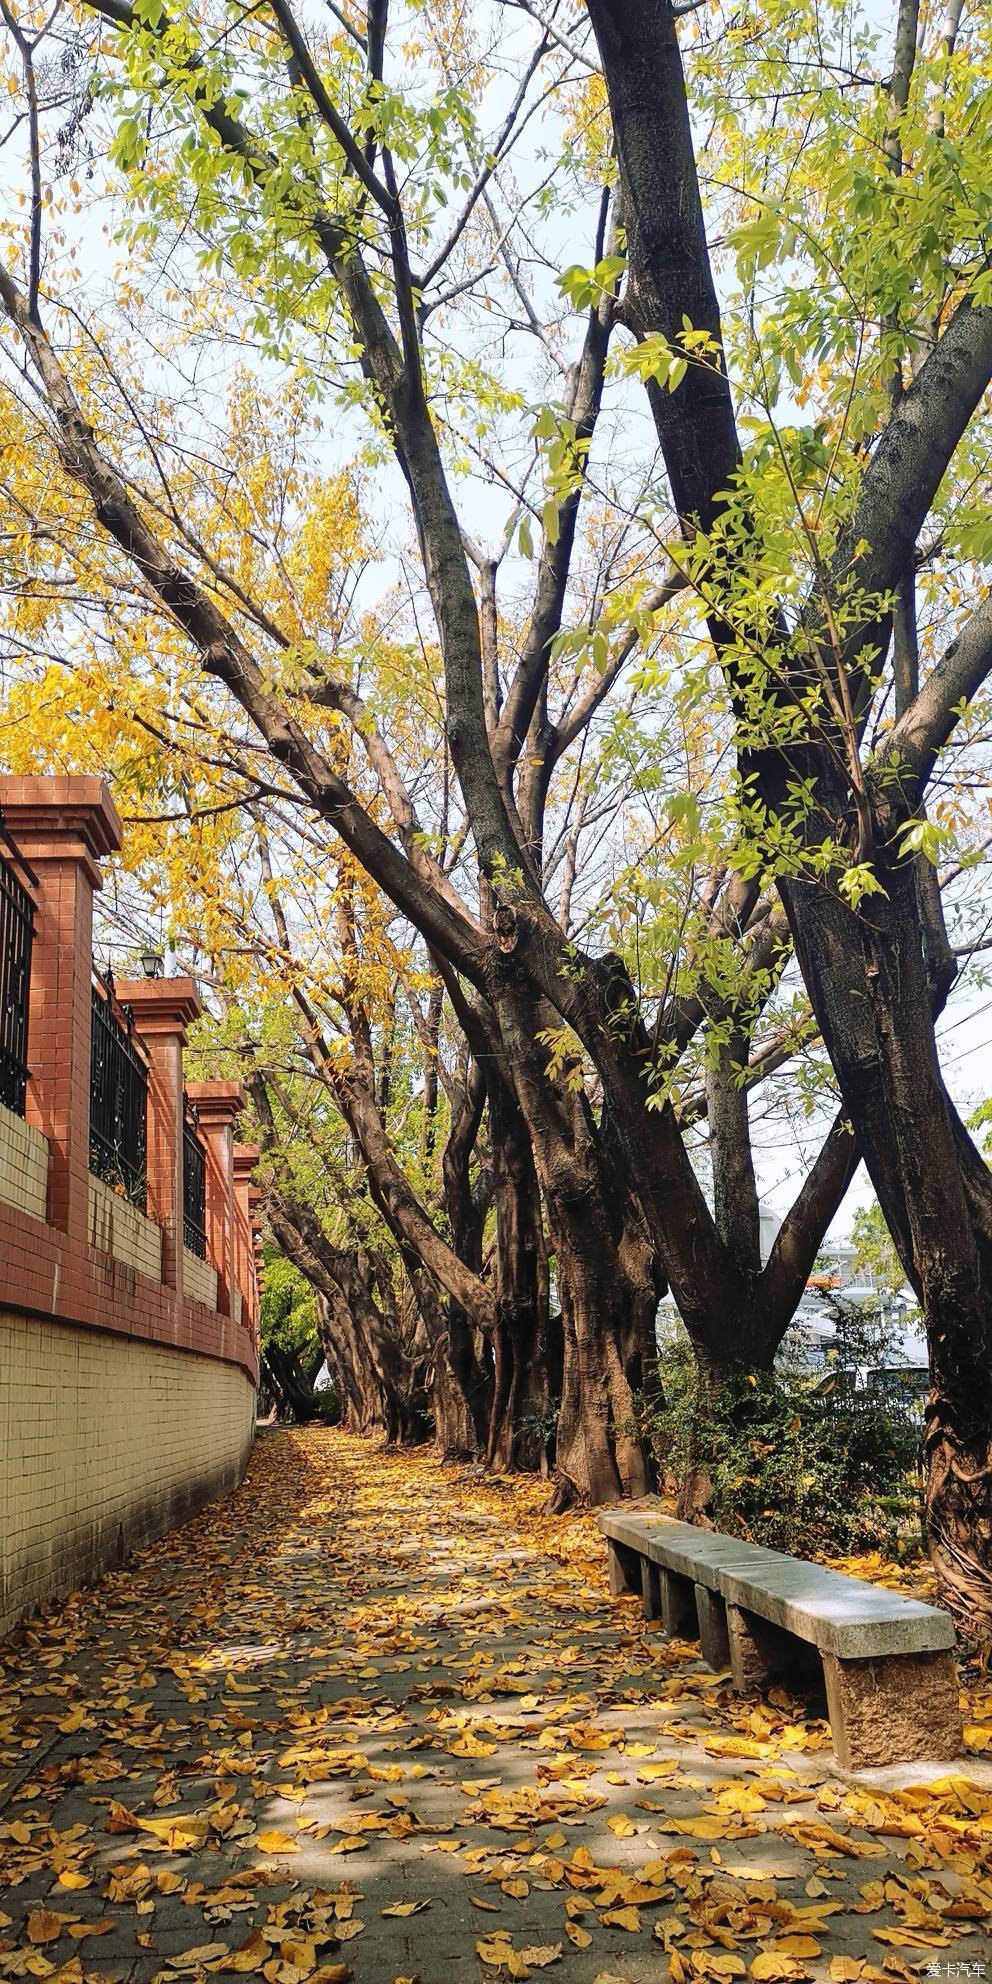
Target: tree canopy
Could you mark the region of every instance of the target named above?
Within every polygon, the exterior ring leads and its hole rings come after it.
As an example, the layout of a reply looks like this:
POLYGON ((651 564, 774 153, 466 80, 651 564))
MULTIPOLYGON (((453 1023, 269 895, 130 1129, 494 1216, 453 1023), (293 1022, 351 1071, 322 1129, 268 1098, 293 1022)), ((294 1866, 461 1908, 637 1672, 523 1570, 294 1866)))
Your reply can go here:
POLYGON ((214 996, 203 1051, 244 1072, 271 1173, 272 1230, 330 1307, 325 1326, 390 1399, 389 1431, 404 1438, 428 1397, 444 1444, 555 1465, 561 1496, 641 1492, 651 1478, 638 1407, 654 1383, 654 1313, 670 1287, 703 1370, 769 1365, 861 1154, 935 1346, 929 1439, 931 1547, 949 1599, 974 1620, 989 1608, 992 1186, 940 1076, 933 1024, 984 933, 989 552, 988 22, 961 9, 767 6, 731 16, 720 4, 518 5, 240 9, 83 0, 49 14, 3 0, 10 216, 2 226, 4 726, 17 765, 107 767, 122 793, 141 908, 204 973, 214 996), (757 1109, 809 1113, 789 1211, 770 1254, 761 1249, 753 1134, 757 1109))

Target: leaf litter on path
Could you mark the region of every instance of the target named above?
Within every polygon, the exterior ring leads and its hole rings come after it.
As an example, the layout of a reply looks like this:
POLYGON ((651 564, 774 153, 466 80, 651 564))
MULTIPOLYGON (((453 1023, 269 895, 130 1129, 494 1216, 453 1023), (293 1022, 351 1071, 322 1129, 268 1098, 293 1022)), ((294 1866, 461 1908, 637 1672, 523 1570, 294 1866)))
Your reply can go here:
MULTIPOLYGON (((758 1984, 883 1984, 928 1974, 992 1975, 992 1800, 966 1774, 888 1794, 842 1784, 830 1771, 829 1732, 781 1689, 766 1701, 737 1698, 688 1643, 670 1641, 606 1589, 605 1554, 591 1517, 545 1515, 545 1486, 441 1466, 429 1452, 386 1452, 331 1431, 311 1429, 264 1435, 242 1488, 101 1581, 21 1628, 5 1646, 0 1701, 0 1980, 34 1978, 61 1984, 200 1984, 209 1977, 257 1976, 270 1984, 429 1984, 558 1974, 573 1984, 703 1984, 744 1977, 758 1984)), ((968 1742, 978 1757, 991 1746, 992 1696, 976 1692, 967 1699, 968 1742)))

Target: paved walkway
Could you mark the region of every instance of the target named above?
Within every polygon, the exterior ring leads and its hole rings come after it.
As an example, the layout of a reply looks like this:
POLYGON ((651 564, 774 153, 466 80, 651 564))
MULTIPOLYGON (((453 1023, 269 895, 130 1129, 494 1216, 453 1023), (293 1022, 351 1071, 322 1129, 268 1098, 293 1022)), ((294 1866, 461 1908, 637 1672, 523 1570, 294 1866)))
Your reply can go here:
POLYGON ((930 1972, 992 1982, 992 1797, 965 1779, 885 1796, 846 1786, 830 1773, 827 1731, 781 1693, 765 1705, 738 1701, 684 1643, 667 1644, 630 1601, 610 1601, 591 1524, 541 1518, 539 1487, 489 1483, 421 1456, 391 1456, 324 1430, 265 1435, 241 1491, 9 1643, 0 1707, 0 1977, 162 1980, 258 1975, 272 1984, 384 1984, 551 1975, 578 1984, 689 1984, 695 1979, 878 1981, 930 1972))

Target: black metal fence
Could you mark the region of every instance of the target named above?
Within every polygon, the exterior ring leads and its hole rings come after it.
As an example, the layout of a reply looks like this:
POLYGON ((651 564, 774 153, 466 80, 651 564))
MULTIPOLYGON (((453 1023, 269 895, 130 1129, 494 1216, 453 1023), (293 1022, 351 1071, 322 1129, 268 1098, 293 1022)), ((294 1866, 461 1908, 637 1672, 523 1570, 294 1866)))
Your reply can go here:
POLYGON ((20 1116, 24 1115, 28 1072, 27 1055, 28 1010, 34 907, 31 897, 10 862, 0 853, 0 1102, 20 1116))
POLYGON ((206 1162, 204 1147, 198 1133, 196 1108, 184 1103, 183 1166, 184 1208, 183 1231, 184 1246, 201 1259, 206 1259, 207 1243, 205 1216, 206 1162))
POLYGON ((90 1110, 90 1169, 144 1211, 146 1204, 147 1066, 133 1039, 133 1017, 128 1007, 116 1008, 112 976, 108 970, 105 980, 92 986, 92 1044, 90 1110))

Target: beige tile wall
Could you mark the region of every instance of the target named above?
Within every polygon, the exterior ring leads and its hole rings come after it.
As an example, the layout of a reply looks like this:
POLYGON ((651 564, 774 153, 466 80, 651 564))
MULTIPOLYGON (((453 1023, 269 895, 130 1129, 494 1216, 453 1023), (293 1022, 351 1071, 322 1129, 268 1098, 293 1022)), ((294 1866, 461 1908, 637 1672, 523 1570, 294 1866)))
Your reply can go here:
POLYGON ((212 1309, 216 1309, 217 1297, 217 1273, 214 1267, 184 1247, 183 1260, 183 1288, 185 1297, 201 1302, 212 1309))
POLYGON ((42 1133, 0 1104, 0 1200, 42 1220, 46 1219, 49 1158, 48 1141, 42 1133))
POLYGON ((91 1173, 89 1177, 89 1239, 92 1246, 113 1256, 160 1283, 162 1272, 162 1230, 144 1215, 125 1198, 113 1192, 106 1184, 91 1173))
POLYGON ((0 1632, 5 1632, 37 1603, 61 1595, 107 1568, 128 1550, 171 1527, 241 1479, 253 1436, 254 1390, 245 1373, 233 1365, 155 1345, 0 1311, 0 1632))

